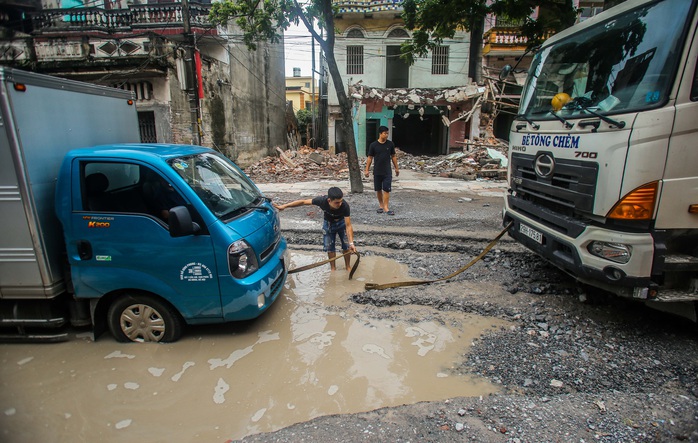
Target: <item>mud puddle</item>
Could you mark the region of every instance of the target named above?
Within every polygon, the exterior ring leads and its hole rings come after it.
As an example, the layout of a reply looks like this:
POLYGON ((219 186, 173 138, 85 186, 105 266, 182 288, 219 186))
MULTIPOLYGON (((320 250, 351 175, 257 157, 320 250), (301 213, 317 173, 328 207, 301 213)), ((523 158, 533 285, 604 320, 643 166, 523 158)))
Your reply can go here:
MULTIPOLYGON (((90 441, 130 442, 215 441, 222 442, 255 433, 271 431, 322 415, 358 412, 389 406, 461 396, 477 396, 495 392, 497 388, 482 379, 452 374, 451 367, 485 329, 504 325, 504 321, 472 315, 441 313, 436 318, 428 308, 402 308, 379 320, 363 315, 361 306, 347 302, 348 294, 361 291, 365 282, 385 283, 408 279, 406 266, 381 257, 364 257, 353 281, 347 280, 348 270, 330 271, 328 266, 290 276, 283 295, 271 309, 256 321, 221 326, 190 327, 179 342, 172 344, 119 344, 107 335, 92 343, 87 334, 77 334, 71 342, 53 344, 0 344, 0 441, 7 443, 44 441, 61 442, 90 441)), ((323 253, 293 253, 292 268, 324 259, 323 253)))

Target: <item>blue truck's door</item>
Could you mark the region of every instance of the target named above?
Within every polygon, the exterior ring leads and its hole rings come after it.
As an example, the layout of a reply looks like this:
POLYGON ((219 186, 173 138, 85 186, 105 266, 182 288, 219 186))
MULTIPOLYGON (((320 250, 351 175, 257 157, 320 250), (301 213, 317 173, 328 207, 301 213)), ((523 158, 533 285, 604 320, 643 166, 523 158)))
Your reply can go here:
POLYGON ((73 188, 74 204, 70 223, 65 233, 76 293, 83 297, 98 297, 116 290, 139 290, 161 295, 174 305, 189 323, 216 321, 222 318, 221 301, 212 242, 209 235, 196 235, 174 238, 170 237, 166 222, 157 217, 144 196, 144 177, 153 173, 149 169, 146 175, 144 166, 125 162, 83 162, 73 177, 73 183, 81 183, 80 190, 73 188), (92 188, 88 189, 84 178, 100 174, 107 177, 106 187, 102 179, 97 189, 87 180, 92 188))

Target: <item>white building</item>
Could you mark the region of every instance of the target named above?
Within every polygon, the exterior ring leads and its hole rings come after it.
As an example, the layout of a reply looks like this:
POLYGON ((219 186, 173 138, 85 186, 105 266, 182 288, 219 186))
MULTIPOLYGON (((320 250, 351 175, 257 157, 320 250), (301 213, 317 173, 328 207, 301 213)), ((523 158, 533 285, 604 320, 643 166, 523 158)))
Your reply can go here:
MULTIPOLYGON (((453 148, 462 149, 464 140, 479 136, 477 101, 485 90, 472 83, 468 75, 470 40, 469 33, 458 32, 454 38, 446 41, 426 57, 417 59, 414 65, 408 66, 399 58, 400 46, 410 35, 399 16, 402 10, 400 1, 354 1, 334 0, 339 12, 335 19, 336 36, 335 45, 335 57, 350 99, 354 102, 353 116, 358 156, 365 156, 368 144, 377 139, 378 127, 382 125, 390 128, 390 138, 400 150, 419 155, 443 155, 453 148)), ((335 123, 342 118, 335 89, 330 80, 328 91, 329 120, 328 125, 329 144, 342 152, 345 148, 341 132, 335 123)))

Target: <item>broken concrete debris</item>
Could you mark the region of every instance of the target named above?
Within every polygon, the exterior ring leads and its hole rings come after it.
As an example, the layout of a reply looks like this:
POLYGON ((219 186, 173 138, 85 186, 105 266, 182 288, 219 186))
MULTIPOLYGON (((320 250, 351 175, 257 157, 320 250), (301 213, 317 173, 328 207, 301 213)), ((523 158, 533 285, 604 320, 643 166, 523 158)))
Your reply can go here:
MULTIPOLYGON (((431 156, 424 155, 415 156, 396 148, 399 167, 440 176, 466 180, 484 179, 493 180, 506 180, 507 142, 492 138, 485 140, 468 140, 462 149, 447 155, 431 156)), ((297 150, 277 150, 278 156, 267 156, 244 170, 256 182, 264 183, 295 182, 318 180, 343 180, 349 178, 349 171, 346 153, 333 154, 329 151, 302 146, 297 150)), ((365 158, 359 158, 360 170, 365 167, 365 158)))
POLYGON ((278 150, 279 156, 268 156, 245 169, 246 174, 255 181, 269 183, 303 181, 307 181, 323 179, 337 179, 348 178, 348 166, 346 153, 332 154, 326 150, 320 148, 316 149, 305 146, 301 146, 298 150, 278 150))

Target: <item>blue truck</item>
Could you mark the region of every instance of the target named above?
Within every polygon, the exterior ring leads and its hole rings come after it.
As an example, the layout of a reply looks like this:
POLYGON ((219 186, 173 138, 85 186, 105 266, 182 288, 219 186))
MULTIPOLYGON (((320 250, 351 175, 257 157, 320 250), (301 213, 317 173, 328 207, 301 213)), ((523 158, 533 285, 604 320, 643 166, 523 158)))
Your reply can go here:
POLYGON ((281 236, 279 217, 270 202, 234 163, 216 151, 201 146, 139 143, 137 113, 130 92, 10 69, 0 69, 0 205, 4 229, 0 230, 0 338, 51 341, 67 339, 66 325, 91 327, 96 337, 108 329, 118 342, 176 342, 187 324, 209 324, 257 318, 276 300, 285 283, 288 262, 286 240, 281 236))

